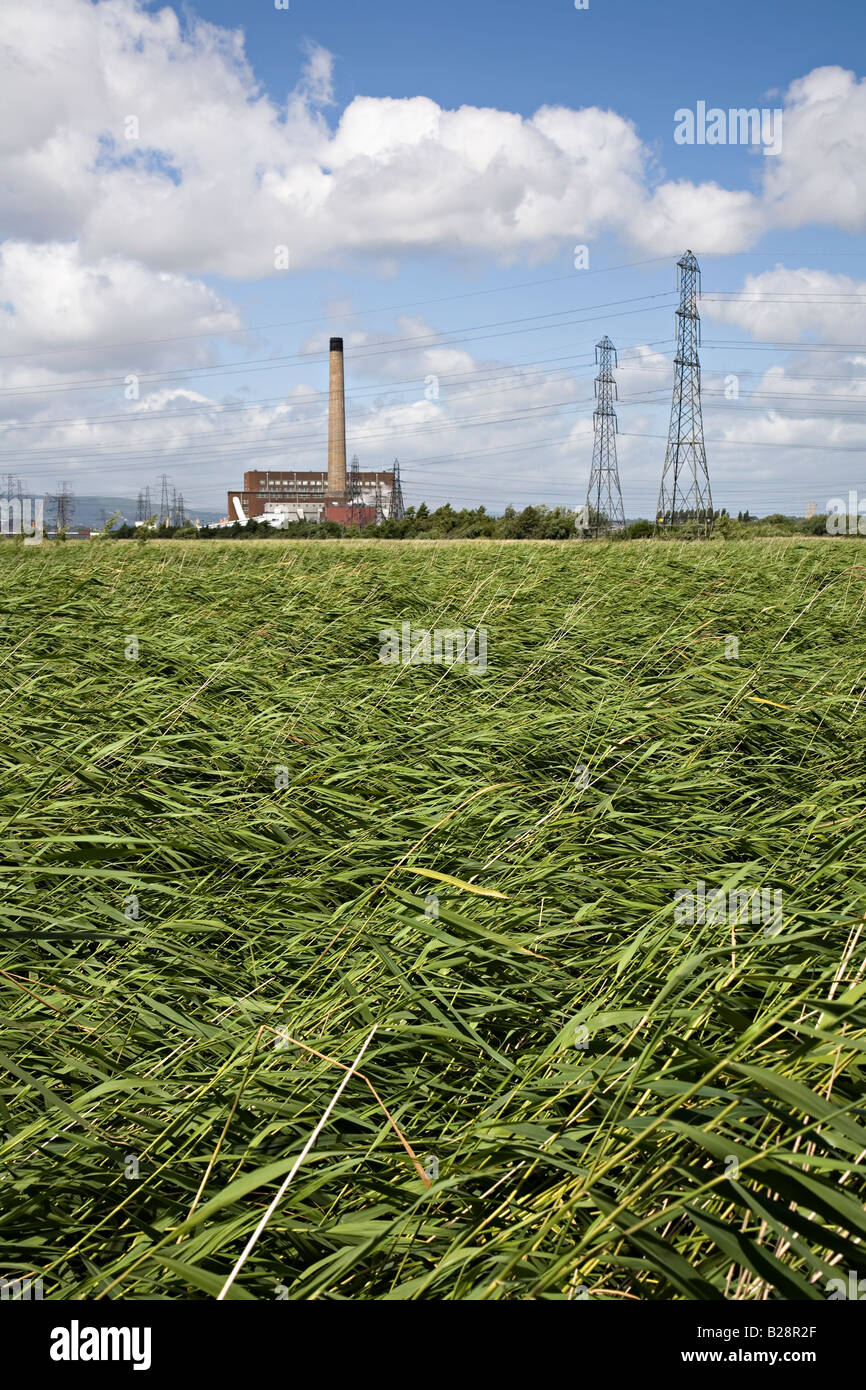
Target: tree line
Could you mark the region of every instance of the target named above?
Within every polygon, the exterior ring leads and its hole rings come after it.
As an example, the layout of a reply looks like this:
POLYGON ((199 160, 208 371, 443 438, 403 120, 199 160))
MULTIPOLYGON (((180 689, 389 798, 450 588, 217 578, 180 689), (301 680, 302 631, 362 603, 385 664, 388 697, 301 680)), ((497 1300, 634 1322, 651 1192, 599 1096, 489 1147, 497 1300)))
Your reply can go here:
MULTIPOLYGON (((296 521, 279 528, 262 521, 235 522, 230 526, 178 526, 142 527, 126 523, 108 528, 99 534, 115 539, 226 539, 276 538, 299 539, 377 538, 382 539, 450 539, 579 540, 587 533, 578 526, 578 514, 566 507, 528 506, 519 511, 510 505, 500 517, 489 514, 484 507, 455 509, 448 503, 431 511, 424 502, 417 507, 408 507, 402 519, 370 523, 362 527, 343 525, 333 521, 311 522, 296 521)), ((752 517, 746 509, 734 517, 722 508, 714 514, 713 533, 727 539, 799 534, 826 535, 826 518, 823 514, 804 519, 776 514, 763 518, 752 517)), ((653 521, 639 518, 609 536, 614 541, 625 541, 653 536, 653 521)), ((688 539, 695 524, 686 520, 671 532, 688 539)), ((590 529, 594 529, 595 517, 590 513, 590 529)))

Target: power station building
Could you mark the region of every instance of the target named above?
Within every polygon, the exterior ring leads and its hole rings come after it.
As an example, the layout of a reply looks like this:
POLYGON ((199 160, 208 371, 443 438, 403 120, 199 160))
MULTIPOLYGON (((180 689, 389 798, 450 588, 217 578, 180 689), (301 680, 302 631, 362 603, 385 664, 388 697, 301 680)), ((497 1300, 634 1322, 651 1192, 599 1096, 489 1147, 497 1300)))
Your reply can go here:
POLYGON ((284 470, 245 471, 243 489, 228 491, 228 521, 262 520, 278 526, 294 521, 331 521, 362 526, 389 517, 399 518, 403 511, 398 471, 360 472, 355 458, 347 472, 343 354, 343 339, 330 338, 328 472, 284 470))

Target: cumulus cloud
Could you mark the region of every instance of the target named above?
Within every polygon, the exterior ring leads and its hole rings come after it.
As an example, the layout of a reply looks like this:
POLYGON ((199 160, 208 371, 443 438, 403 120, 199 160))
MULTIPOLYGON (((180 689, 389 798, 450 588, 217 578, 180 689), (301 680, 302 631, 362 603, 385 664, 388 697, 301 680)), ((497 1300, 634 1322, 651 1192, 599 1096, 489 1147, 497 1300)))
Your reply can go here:
POLYGON ((706 250, 742 250, 769 228, 822 220, 855 232, 866 226, 866 185, 860 176, 866 140, 866 85, 840 68, 820 68, 794 83, 786 97, 782 154, 762 161, 757 191, 661 179, 632 121, 612 110, 543 108, 530 117, 488 108, 444 109, 428 98, 355 98, 331 129, 323 112, 333 101, 333 58, 320 45, 308 44, 303 74, 281 107, 261 90, 244 54, 243 35, 193 18, 183 27, 172 9, 146 10, 132 0, 47 0, 35 8, 24 0, 6 0, 1 54, 0 166, 11 234, 24 240, 80 240, 87 256, 124 255, 157 270, 254 278, 275 274, 274 247, 289 244, 294 268, 320 265, 351 254, 377 258, 414 251, 487 251, 502 259, 547 254, 569 237, 588 239, 610 232, 665 253, 693 243, 706 250))
POLYGON ((174 357, 195 364, 209 361, 212 349, 193 335, 217 335, 241 329, 241 321, 234 308, 199 280, 151 270, 120 255, 105 255, 85 264, 79 244, 52 242, 38 245, 12 240, 0 244, 0 355, 7 360, 7 368, 20 357, 19 371, 27 370, 26 356, 42 353, 42 365, 59 374, 88 367, 115 366, 124 359, 132 370, 153 364, 168 365, 174 357))
POLYGON ((809 335, 829 343, 849 343, 862 341, 866 335, 866 281, 857 281, 845 275, 809 268, 794 269, 778 266, 771 270, 747 276, 741 289, 726 296, 710 295, 706 303, 713 319, 742 328, 756 338, 769 342, 788 342, 809 335))
MULTIPOLYGON (((60 396, 52 407, 37 392, 84 368, 134 371, 213 362, 213 344, 194 335, 235 332, 241 317, 201 276, 255 280, 281 274, 275 249, 288 245, 292 271, 343 263, 394 271, 406 255, 438 253, 536 261, 574 243, 615 237, 660 256, 692 245, 701 251, 745 251, 771 229, 824 223, 853 233, 866 230, 866 83, 840 67, 822 67, 795 81, 785 95, 782 153, 757 161, 749 188, 668 179, 628 115, 609 110, 545 107, 530 116, 489 108, 445 109, 424 95, 400 99, 359 96, 335 116, 333 55, 310 42, 297 80, 279 102, 263 91, 245 56, 243 33, 126 0, 5 0, 0 46, 0 175, 8 240, 0 253, 0 341, 6 390, 0 414, 52 466, 95 476, 97 456, 135 476, 177 458, 193 478, 218 469, 229 486, 245 467, 296 457, 299 466, 321 466, 325 413, 320 383, 297 387, 282 400, 258 405, 155 383, 127 407, 125 419, 86 423, 85 414, 112 414, 97 392, 75 396, 76 420, 60 396)), ((397 432, 409 471, 415 464, 461 501, 472 459, 493 458, 502 487, 578 500, 591 445, 591 366, 581 373, 511 368, 474 358, 461 345, 433 340, 426 320, 407 315, 388 334, 406 339, 405 351, 388 352, 386 338, 355 327, 346 335, 358 376, 380 384, 380 394, 356 397, 351 407, 356 440, 372 457, 397 432), (438 397, 423 390, 428 376, 441 378, 438 397), (416 373, 418 392, 396 388, 416 373)), ((814 336, 839 345, 863 338, 864 283, 819 271, 778 269, 747 279, 740 293, 706 306, 714 318, 773 342, 814 336)), ((743 411, 714 425, 745 445, 736 461, 756 479, 766 472, 767 442, 821 444, 830 429, 817 407, 813 419, 743 411)), ((646 347, 620 364, 621 395, 639 411, 670 389, 670 360, 646 347)), ((657 448, 631 436, 659 430, 650 410, 632 416, 621 438, 622 459, 657 476, 657 448)), ((770 368, 763 387, 802 392, 802 360, 770 368)), ((841 441, 861 440, 861 428, 850 418, 832 426, 841 441)), ((794 477, 805 454, 772 455, 794 477)), ((864 365, 843 354, 839 362, 853 383, 864 365)), ((732 446, 712 461, 718 477, 737 452, 732 446)), ((476 500, 489 489, 481 461, 476 500)))
POLYGON ((798 227, 813 221, 832 225, 850 233, 862 233, 866 225, 866 180, 862 177, 866 147, 866 79, 858 81, 853 72, 830 66, 817 69, 791 84, 785 101, 782 155, 777 159, 765 159, 763 196, 766 220, 770 226, 798 227))
POLYGON ((312 106, 334 105, 333 77, 334 73, 334 56, 317 43, 308 41, 305 45, 306 63, 302 77, 292 96, 308 102, 312 106))

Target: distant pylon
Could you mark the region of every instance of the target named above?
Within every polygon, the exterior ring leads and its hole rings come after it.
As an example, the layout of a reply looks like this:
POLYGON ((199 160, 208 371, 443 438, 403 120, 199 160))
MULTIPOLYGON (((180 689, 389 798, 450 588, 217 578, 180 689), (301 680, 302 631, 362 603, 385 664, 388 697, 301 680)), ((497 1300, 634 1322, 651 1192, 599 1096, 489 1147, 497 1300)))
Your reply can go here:
POLYGON ((388 510, 388 520, 401 521, 404 516, 404 504, 401 485, 399 460, 395 457, 393 468, 393 483, 388 510))
POLYGON ((700 538, 707 538, 712 530, 713 512, 703 433, 698 348, 700 344, 700 319, 696 304, 700 293, 700 267, 693 253, 688 249, 677 263, 680 303, 677 313, 677 345, 670 425, 656 516, 655 532, 676 526, 686 521, 695 521, 700 538))
POLYGON ((157 521, 157 526, 164 526, 170 524, 171 510, 171 503, 169 491, 171 481, 167 474, 162 474, 158 480, 160 484, 160 500, 159 513, 157 521))
POLYGON ((587 523, 591 533, 595 535, 624 528, 625 521, 617 463, 616 444, 617 420, 613 405, 617 392, 613 371, 617 363, 616 349, 606 334, 596 346, 596 361, 599 366, 599 372, 595 382, 596 407, 593 415, 594 437, 592 466, 587 498, 587 523))
POLYGON ((67 484, 63 483, 59 492, 54 498, 56 513, 57 530, 64 531, 70 526, 75 508, 75 498, 67 484))
POLYGON ((378 527, 383 522, 385 518, 383 501, 382 486, 381 480, 378 477, 376 482, 375 505, 375 523, 378 527))
POLYGON ((347 497, 349 505, 349 525, 355 524, 360 526, 361 520, 361 507, 363 503, 363 498, 361 490, 359 471, 359 459, 356 453, 351 460, 347 488, 347 497))

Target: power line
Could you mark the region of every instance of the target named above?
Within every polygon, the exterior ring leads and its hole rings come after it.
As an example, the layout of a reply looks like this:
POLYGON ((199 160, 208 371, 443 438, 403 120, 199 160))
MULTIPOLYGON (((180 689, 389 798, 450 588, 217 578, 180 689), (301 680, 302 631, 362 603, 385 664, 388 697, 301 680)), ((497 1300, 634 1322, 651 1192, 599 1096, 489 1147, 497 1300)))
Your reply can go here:
MULTIPOLYGON (((214 412, 218 415, 241 412, 269 404, 287 404, 285 394, 227 405, 208 400, 174 411, 127 410, 119 414, 95 416, 52 417, 46 421, 0 423, 0 429, 7 430, 43 429, 60 424, 89 424, 99 422, 154 423, 173 418, 194 418, 197 412, 214 412)), ((502 379, 503 371, 516 372, 525 366, 542 366, 556 362, 593 365, 594 359, 589 353, 560 355, 550 358, 531 358, 520 362, 481 367, 469 372, 437 374, 440 384, 478 377, 484 380, 502 379)), ((346 388, 344 394, 348 397, 380 394, 420 385, 421 377, 414 376, 397 381, 380 381, 367 386, 346 388)), ((621 365, 628 361, 642 362, 647 360, 638 349, 669 346, 674 340, 669 337, 633 345, 620 356, 620 370, 628 370, 621 365)), ((293 404, 302 404, 320 398, 328 400, 329 390, 310 391, 293 404)), ((521 380, 534 375, 549 378, 553 373, 525 373, 521 380)))
MULTIPOLYGON (((575 279, 573 271, 565 275, 521 282, 424 300, 407 301, 401 304, 369 307, 337 315, 317 315, 310 318, 247 326, 235 329, 218 328, 197 333, 108 343, 63 344, 15 353, 0 354, 0 360, 16 360, 27 357, 50 356, 69 351, 86 351, 95 352, 140 346, 157 346, 167 343, 239 336, 263 332, 278 328, 298 327, 323 321, 338 322, 371 314, 402 311, 526 288, 534 288, 575 279)), ((581 278, 669 261, 666 255, 580 272, 581 278)), ((789 252, 698 252, 706 259, 739 257, 781 259, 789 252)), ((814 257, 865 257, 866 251, 816 251, 809 254, 814 257)), ((744 292, 716 289, 707 294, 738 296, 744 292)))
MULTIPOLYGON (((448 419, 435 423, 426 422, 413 428, 400 427, 401 438, 419 435, 429 436, 458 429, 519 422, 533 417, 536 412, 559 411, 563 413, 594 403, 594 397, 568 398, 525 407, 521 413, 485 414, 448 419)), ((247 445, 241 439, 222 446, 218 439, 190 436, 198 442, 186 447, 185 453, 192 455, 204 454, 226 459, 252 452, 259 454, 284 450, 286 446, 308 445, 311 449, 321 447, 325 432, 318 428, 316 432, 302 436, 272 432, 258 443, 247 445)), ((134 457, 139 460, 147 457, 165 458, 165 451, 157 451, 152 443, 145 444, 141 450, 113 443, 93 446, 73 454, 76 460, 86 459, 96 450, 105 448, 118 450, 120 457, 134 457)), ((59 454, 69 458, 70 451, 68 445, 29 450, 28 457, 37 458, 59 454)), ((363 442, 394 437, 394 426, 387 429, 360 434, 363 442)), ((649 387, 631 398, 632 404, 653 404, 653 401, 640 401, 637 396, 664 392, 666 387, 649 387)), ((305 427, 307 422, 297 421, 295 425, 305 427)), ((245 436, 249 432, 245 429, 237 432, 245 436)), ((287 431, 295 426, 286 426, 287 431)))
MULTIPOLYGON (((485 416, 475 419, 448 421, 436 426, 422 426, 413 430, 403 429, 401 437, 422 436, 426 438, 438 433, 446 434, 463 429, 522 422, 533 417, 531 412, 550 409, 551 402, 541 406, 531 407, 524 414, 485 416)), ((239 444, 218 450, 206 442, 199 450, 189 448, 185 451, 193 463, 199 461, 199 456, 212 457, 229 462, 238 457, 258 459, 274 453, 284 453, 286 441, 277 440, 249 445, 239 444)), ((800 448, 862 452, 862 446, 854 445, 846 446, 817 443, 796 444, 792 441, 743 440, 731 441, 723 437, 712 436, 710 440, 714 445, 733 442, 748 447, 800 448)), ((163 453, 138 453, 128 467, 108 461, 86 462, 87 470, 94 473, 138 469, 149 458, 165 458, 163 453)), ((584 398, 578 401, 552 403, 560 408, 560 415, 569 413, 591 403, 591 398, 584 398)), ((289 444, 321 447, 323 436, 319 434, 302 439, 288 440, 289 444)), ((390 428, 382 431, 372 432, 364 436, 364 442, 393 438, 394 430, 390 428)), ((619 431, 623 438, 665 438, 667 436, 645 432, 619 431)), ((550 440, 537 441, 529 440, 524 447, 529 451, 550 440)), ((651 407, 658 403, 650 400, 639 401, 634 397, 631 402, 651 407)), ((652 388, 652 394, 660 395, 666 388, 652 388)), ((739 404, 731 409, 751 408, 739 404)), ((507 446, 495 446, 488 452, 496 452, 498 448, 507 446)), ((120 454, 120 458, 128 457, 128 450, 120 454)), ((175 459, 175 466, 184 462, 175 459)), ((79 459, 86 459, 86 455, 79 455, 79 459)), ((67 452, 61 450, 45 452, 67 452)), ((466 451, 467 456, 474 451, 466 451)), ((751 407, 758 410, 764 407, 751 407)))
POLYGON ((776 352, 782 349, 793 352, 798 351, 806 352, 825 351, 838 353, 848 351, 860 353, 866 351, 866 344, 851 344, 812 342, 787 342, 776 340, 763 344, 750 343, 743 339, 709 339, 702 342, 702 346, 714 348, 733 346, 750 351, 769 351, 776 352))
MULTIPOLYGON (((802 418, 828 416, 842 420, 861 418, 862 412, 849 407, 847 402, 866 404, 866 397, 861 393, 846 396, 836 393, 810 393, 753 391, 744 399, 730 401, 726 392, 704 388, 703 396, 729 399, 727 411, 771 411, 778 414, 797 414, 802 418), (818 406, 820 402, 840 403, 837 410, 824 410, 818 406), (762 400, 786 403, 767 406, 751 404, 762 400)), ((111 441, 89 444, 86 449, 72 451, 77 459, 91 457, 97 451, 118 449, 125 458, 134 452, 139 456, 164 456, 157 452, 164 442, 175 446, 189 440, 188 453, 205 452, 229 458, 231 449, 246 449, 242 441, 225 446, 225 442, 238 436, 252 438, 253 428, 245 426, 237 430, 225 430, 206 435, 199 433, 169 436, 165 441, 157 439, 130 446, 111 441)), ((277 429, 271 428, 249 447, 261 450, 289 445, 320 444, 322 436, 318 429, 322 421, 297 420, 277 429), (313 423, 317 433, 299 436, 291 432, 313 423)), ((481 423, 498 423, 515 417, 482 415, 477 417, 455 416, 436 424, 425 423, 413 429, 402 427, 401 435, 426 434, 461 428, 477 419, 481 423)), ((661 393, 665 389, 660 386, 646 388, 623 398, 626 405, 654 404, 647 396, 661 393)), ((528 412, 590 403, 591 398, 569 399, 527 407, 528 412)), ((28 450, 28 457, 39 458, 59 453, 68 456, 70 451, 68 444, 28 450)), ((488 392, 469 392, 449 397, 451 402, 501 394, 501 388, 488 392)), ((392 430, 365 435, 370 439, 389 436, 392 430)), ((807 379, 830 380, 835 378, 819 377, 807 379)), ((512 388, 524 383, 520 379, 512 388)), ((544 380, 551 381, 549 373, 544 380)))
MULTIPOLYGON (((444 330, 435 337, 446 341, 418 338, 386 340, 385 344, 368 351, 360 350, 355 353, 356 359, 363 360, 390 354, 395 347, 400 347, 403 355, 409 352, 451 348, 462 344, 525 333, 577 326, 597 320, 591 318, 570 320, 556 324, 547 323, 529 328, 507 329, 501 332, 461 338, 448 335, 462 330, 444 330)), ((179 382, 191 377, 232 375, 239 372, 253 373, 303 365, 312 361, 321 365, 326 359, 320 352, 252 360, 251 364, 241 362, 218 365, 212 368, 180 369, 176 372, 139 375, 139 382, 179 382)), ((712 339, 703 341, 703 347, 714 348, 735 346, 747 351, 793 351, 866 352, 866 344, 794 343, 777 341, 769 344, 754 344, 742 339, 712 339)), ((120 387, 125 378, 99 378, 58 385, 23 388, 8 387, 0 389, 0 396, 15 396, 38 394, 52 394, 101 387, 120 387)), ((606 314, 605 318, 617 318, 650 311, 663 306, 656 305, 606 314)), ((667 292, 661 292, 659 297, 669 297, 667 292)))
MULTIPOLYGON (((129 340, 125 342, 67 344, 10 354, 0 354, 0 361, 36 356, 52 356, 61 351, 88 351, 95 352, 128 347, 160 345, 165 343, 198 340, 217 337, 226 337, 268 331, 275 328, 304 326, 310 323, 321 324, 323 317, 328 321, 338 322, 375 313, 396 312, 410 308, 417 308, 492 294, 574 280, 576 271, 572 271, 565 275, 466 292, 425 300, 362 309, 337 315, 319 315, 306 319, 278 322, 235 329, 216 329, 203 332, 152 339, 129 340)), ((666 255, 579 272, 580 278, 668 261, 666 255)))
MULTIPOLYGON (((538 449, 543 446, 572 443, 575 438, 589 435, 589 430, 574 429, 565 434, 530 440, 514 445, 497 445, 454 453, 419 456, 410 461, 408 476, 412 476, 411 469, 418 464, 431 465, 454 462, 459 464, 470 458, 511 453, 537 454, 538 449)), ((718 436, 709 436, 708 441, 715 448, 727 446, 741 448, 801 449, 819 451, 822 455, 828 453, 853 453, 862 456, 862 445, 834 445, 821 442, 800 444, 788 441, 731 439, 718 436)), ((667 434, 644 431, 622 431, 618 433, 621 439, 666 440, 667 434)), ((130 464, 127 470, 111 466, 100 468, 94 465, 89 468, 90 473, 130 471, 139 471, 140 463, 130 464)))
MULTIPOLYGON (((353 351, 354 360, 361 361, 390 354, 398 347, 402 353, 448 348, 464 343, 574 326, 596 321, 592 318, 565 319, 562 323, 536 323, 538 319, 560 318, 564 315, 606 309, 647 299, 671 298, 669 291, 662 291, 652 295, 632 296, 622 300, 519 318, 438 331, 433 334, 383 340, 375 345, 357 347, 353 351), (465 337, 455 336, 461 334, 474 334, 481 328, 504 328, 501 332, 465 337), (509 325, 533 323, 534 327, 514 328, 509 325)), ((147 382, 181 381, 190 378, 267 370, 327 361, 326 351, 318 349, 307 353, 279 354, 264 358, 218 364, 212 367, 179 368, 171 372, 143 373, 136 374, 138 383, 147 382)), ((37 387, 8 387, 0 389, 0 396, 50 394, 67 391, 121 386, 125 384, 125 377, 85 378, 60 385, 41 385, 37 387)), ((647 312, 659 306, 645 305, 636 309, 619 311, 606 317, 618 317, 647 312)))
MULTIPOLYGON (((781 413, 783 406, 759 407, 748 404, 754 400, 771 400, 789 403, 788 410, 799 408, 799 399, 804 402, 803 408, 807 413, 835 415, 839 418, 857 418, 860 412, 847 408, 848 400, 853 404, 866 399, 862 393, 809 393, 752 391, 747 398, 731 402, 729 410, 767 409, 781 413), (841 409, 829 412, 812 409, 812 404, 823 401, 839 402, 841 409)), ((209 435, 195 433, 169 436, 165 442, 174 446, 189 440, 208 452, 218 450, 224 454, 223 441, 236 436, 250 436, 254 427, 243 426, 236 430, 222 430, 209 435)), ((313 424, 317 429, 320 421, 298 420, 289 422, 278 430, 269 426, 255 447, 265 447, 278 442, 318 444, 321 438, 319 433, 296 436, 290 432, 313 424)), ((125 456, 135 447, 150 453, 164 442, 158 439, 147 442, 142 441, 140 446, 123 446, 111 441, 90 444, 85 450, 71 451, 68 444, 27 451, 29 456, 36 457, 57 452, 67 455, 72 452, 78 457, 84 457, 96 450, 122 448, 125 456)), ((407 433, 424 433, 451 428, 458 428, 474 419, 493 423, 512 417, 483 415, 476 417, 455 417, 437 424, 426 423, 407 433)), ((472 391, 449 396, 451 402, 501 394, 501 387, 488 392, 472 391)), ((662 391, 663 387, 646 387, 643 391, 626 397, 625 404, 645 404, 650 403, 640 398, 662 391)), ((562 401, 547 402, 526 409, 531 410, 555 409, 562 406, 581 403, 570 398, 562 401)), ((538 375, 550 383, 554 379, 552 374, 532 373, 508 385, 513 390, 538 375)), ((705 388, 704 396, 728 396, 725 392, 705 388)), ((810 376, 802 380, 837 380, 828 376, 810 376)), ((739 375, 766 375, 763 373, 750 373, 741 369, 739 375)), ((576 374, 576 379, 583 379, 581 374, 576 374)), ((800 378, 785 378, 792 381, 800 378)), ((482 380, 492 379, 486 376, 482 380)))
MULTIPOLYGON (((87 425, 118 422, 125 424, 157 424, 170 419, 195 419, 199 413, 208 412, 215 417, 246 412, 258 407, 286 404, 286 395, 282 395, 229 404, 208 400, 174 411, 125 411, 118 414, 63 417, 54 417, 28 422, 10 421, 0 423, 0 434, 15 431, 52 429, 61 424, 87 425)), ((482 381, 502 379, 503 372, 520 373, 524 366, 541 366, 559 362, 570 362, 576 365, 591 364, 593 359, 587 354, 567 354, 548 358, 531 358, 521 362, 505 363, 494 368, 486 367, 463 373, 439 373, 439 382, 454 382, 477 377, 482 381)), ((380 381, 367 386, 346 388, 346 397, 374 396, 420 386, 420 377, 414 377, 397 381, 380 381)), ((619 354, 619 373, 637 370, 649 359, 638 349, 664 347, 675 341, 667 338, 634 345, 619 354)), ((785 381, 839 381, 838 374, 786 373, 785 381)), ((537 376, 550 381, 556 372, 536 372, 520 374, 517 386, 537 376)), ((292 403, 298 405, 321 398, 327 400, 329 391, 307 391, 303 399, 292 403)), ((765 376, 768 369, 750 369, 738 367, 736 377, 765 376)), ((848 374, 848 382, 866 381, 866 374, 848 374)), ((567 374, 570 368, 560 367, 554 370, 567 374)), ((577 377, 592 375, 574 372, 577 377)), ((461 397, 449 396, 450 401, 461 397)), ((172 436, 173 443, 179 436, 172 436)))
POLYGON ((744 304, 781 303, 808 304, 815 303, 846 304, 853 300, 866 303, 866 293, 859 291, 815 291, 799 290, 795 292, 789 292, 729 290, 714 290, 702 294, 702 302, 746 303, 744 304))

